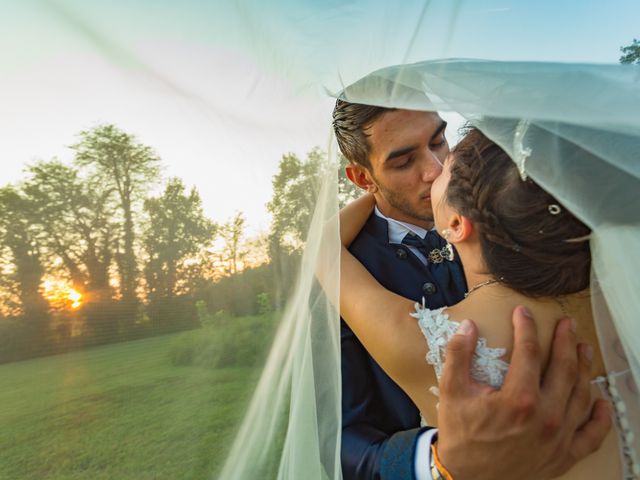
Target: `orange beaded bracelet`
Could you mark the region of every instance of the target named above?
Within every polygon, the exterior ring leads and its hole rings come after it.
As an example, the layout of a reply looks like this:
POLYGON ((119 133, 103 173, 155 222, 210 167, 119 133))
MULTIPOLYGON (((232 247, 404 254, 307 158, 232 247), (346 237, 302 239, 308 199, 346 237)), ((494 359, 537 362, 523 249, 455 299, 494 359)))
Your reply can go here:
MULTIPOLYGON (((442 464, 438 456, 436 446, 436 441, 431 445, 432 459, 432 478, 433 474, 434 466, 440 478, 444 478, 446 480, 453 480, 453 477, 448 471, 442 464)), ((438 479, 435 476, 434 478, 436 480, 438 479)))

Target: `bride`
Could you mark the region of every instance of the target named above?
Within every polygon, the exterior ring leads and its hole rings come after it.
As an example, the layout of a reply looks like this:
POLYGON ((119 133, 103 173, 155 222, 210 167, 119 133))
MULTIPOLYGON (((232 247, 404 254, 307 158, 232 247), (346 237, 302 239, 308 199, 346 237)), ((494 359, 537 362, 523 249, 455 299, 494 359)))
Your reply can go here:
MULTIPOLYGON (((384 289, 346 249, 365 223, 374 205, 372 196, 364 196, 343 209, 340 216, 342 242, 340 296, 340 311, 344 319, 378 363, 411 398, 428 424, 436 426, 438 398, 437 384, 445 360, 444 355, 446 344, 465 318, 473 318, 479 330, 479 339, 472 372, 475 379, 499 388, 508 369, 512 339, 511 315, 515 306, 524 305, 536 320, 544 358, 548 358, 554 327, 559 317, 574 317, 577 336, 592 345, 598 345, 591 307, 589 229, 532 180, 522 178, 516 165, 504 151, 475 128, 471 128, 446 159, 441 176, 433 183, 431 195, 436 229, 449 243, 438 255, 450 262, 457 253, 462 261, 469 290, 462 301, 454 306, 431 310, 384 289)), ((580 462, 562 478, 625 478, 630 472, 629 459, 619 455, 625 449, 624 440, 611 431, 600 450, 580 462)), ((606 371, 600 351, 588 351, 593 359, 593 388, 595 397, 607 397, 606 371)))

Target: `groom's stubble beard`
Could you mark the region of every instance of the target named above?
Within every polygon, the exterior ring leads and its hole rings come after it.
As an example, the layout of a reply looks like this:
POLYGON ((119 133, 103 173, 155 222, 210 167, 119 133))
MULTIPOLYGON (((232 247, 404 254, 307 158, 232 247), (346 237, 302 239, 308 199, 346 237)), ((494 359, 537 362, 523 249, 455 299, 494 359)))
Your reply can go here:
POLYGON ((379 192, 379 193, 390 206, 413 220, 413 222, 409 221, 411 223, 426 223, 431 224, 430 229, 433 223, 433 212, 429 199, 429 207, 425 206, 424 212, 417 210, 412 204, 408 195, 402 192, 398 192, 387 188, 370 172, 373 181, 379 192))

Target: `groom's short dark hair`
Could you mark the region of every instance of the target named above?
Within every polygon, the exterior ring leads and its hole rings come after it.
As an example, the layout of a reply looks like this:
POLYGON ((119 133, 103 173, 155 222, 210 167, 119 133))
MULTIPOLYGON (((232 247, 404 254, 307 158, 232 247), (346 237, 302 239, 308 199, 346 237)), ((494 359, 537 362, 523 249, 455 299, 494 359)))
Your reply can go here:
POLYGON ((370 145, 368 141, 368 135, 365 131, 376 120, 383 114, 394 109, 376 106, 353 103, 338 99, 333 112, 333 127, 341 153, 352 163, 358 164, 366 168, 370 168, 371 164, 369 159, 370 149, 370 145))

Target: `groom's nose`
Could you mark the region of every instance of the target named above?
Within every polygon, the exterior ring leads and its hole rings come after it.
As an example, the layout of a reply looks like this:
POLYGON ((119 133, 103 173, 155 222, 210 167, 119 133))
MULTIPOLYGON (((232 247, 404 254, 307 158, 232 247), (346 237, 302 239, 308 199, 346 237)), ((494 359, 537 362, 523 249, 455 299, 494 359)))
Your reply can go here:
POLYGON ((442 172, 442 164, 437 156, 431 151, 427 151, 423 160, 422 165, 422 169, 421 173, 422 181, 429 183, 436 179, 442 172))

